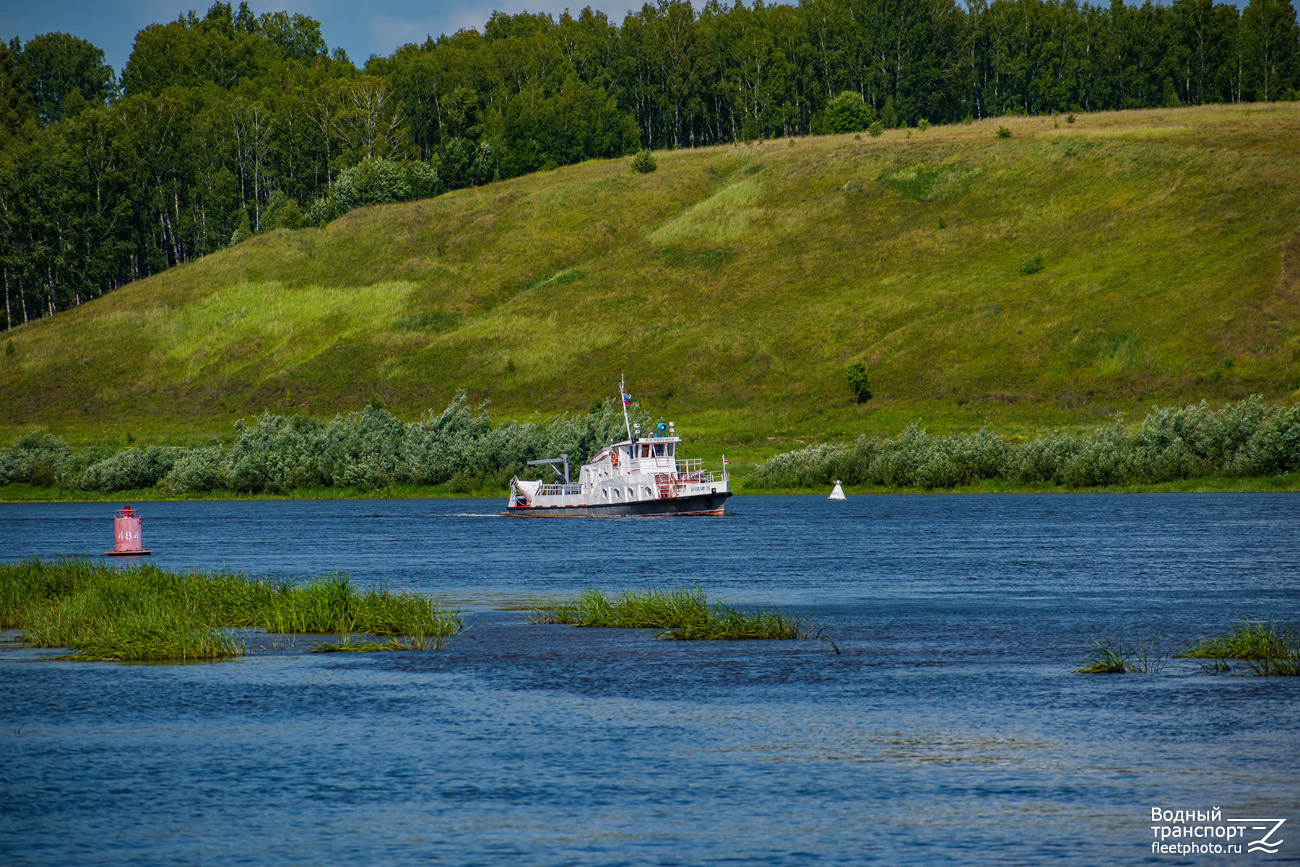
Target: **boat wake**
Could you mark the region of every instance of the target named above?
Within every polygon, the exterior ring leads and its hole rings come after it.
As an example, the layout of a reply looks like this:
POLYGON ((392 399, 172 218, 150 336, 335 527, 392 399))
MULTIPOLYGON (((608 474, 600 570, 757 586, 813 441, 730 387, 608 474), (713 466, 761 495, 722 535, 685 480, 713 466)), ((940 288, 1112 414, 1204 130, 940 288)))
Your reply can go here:
POLYGON ((419 518, 424 519, 453 518, 477 518, 502 517, 504 513, 495 512, 491 513, 444 513, 417 515, 363 514, 353 516, 359 519, 384 519, 388 518, 399 519, 419 518))

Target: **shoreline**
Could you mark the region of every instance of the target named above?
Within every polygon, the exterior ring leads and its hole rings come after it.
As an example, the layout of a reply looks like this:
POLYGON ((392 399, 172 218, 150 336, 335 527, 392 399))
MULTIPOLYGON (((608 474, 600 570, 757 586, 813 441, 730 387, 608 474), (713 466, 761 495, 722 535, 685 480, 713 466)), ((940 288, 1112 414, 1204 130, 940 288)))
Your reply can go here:
MULTIPOLYGON (((506 489, 486 491, 451 492, 444 486, 398 486, 374 490, 325 488, 309 488, 280 493, 242 493, 234 491, 215 491, 189 495, 178 495, 156 489, 141 489, 113 492, 91 492, 43 487, 20 483, 0 486, 0 503, 113 502, 176 502, 189 501, 391 499, 456 499, 505 500, 509 494, 506 489)), ((845 494, 852 496, 1017 494, 1080 494, 1245 493, 1300 493, 1300 472, 1268 477, 1232 477, 1212 476, 1157 483, 1139 483, 1083 488, 1070 488, 1057 485, 1021 484, 999 480, 987 480, 976 485, 951 488, 893 488, 871 485, 844 486, 845 494)), ((742 483, 734 492, 736 496, 829 495, 830 486, 771 489, 747 489, 742 483)))

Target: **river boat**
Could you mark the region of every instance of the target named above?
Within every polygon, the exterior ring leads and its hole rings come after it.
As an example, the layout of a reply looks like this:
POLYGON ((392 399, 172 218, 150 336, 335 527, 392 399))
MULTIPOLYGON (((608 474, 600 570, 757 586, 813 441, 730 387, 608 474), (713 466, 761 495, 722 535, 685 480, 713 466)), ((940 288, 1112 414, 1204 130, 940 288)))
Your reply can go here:
POLYGON ((631 400, 621 379, 620 388, 628 439, 608 445, 581 467, 577 482, 570 482, 568 455, 528 463, 532 465, 549 465, 559 479, 556 483, 512 479, 506 515, 526 517, 642 516, 682 516, 723 515, 730 492, 726 457, 719 473, 705 468, 701 459, 683 459, 677 456, 680 442, 673 423, 661 423, 645 437, 629 420, 627 410, 631 400))

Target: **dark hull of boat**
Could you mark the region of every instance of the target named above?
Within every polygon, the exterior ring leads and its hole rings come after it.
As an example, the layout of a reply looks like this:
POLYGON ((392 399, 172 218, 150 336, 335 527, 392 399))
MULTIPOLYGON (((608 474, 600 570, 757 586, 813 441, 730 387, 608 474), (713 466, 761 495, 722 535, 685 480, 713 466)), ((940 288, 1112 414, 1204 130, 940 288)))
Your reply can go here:
POLYGON ((658 517, 724 515, 726 498, 731 496, 730 491, 686 497, 680 497, 630 503, 578 506, 549 506, 523 507, 509 506, 505 514, 509 516, 528 517, 658 517))

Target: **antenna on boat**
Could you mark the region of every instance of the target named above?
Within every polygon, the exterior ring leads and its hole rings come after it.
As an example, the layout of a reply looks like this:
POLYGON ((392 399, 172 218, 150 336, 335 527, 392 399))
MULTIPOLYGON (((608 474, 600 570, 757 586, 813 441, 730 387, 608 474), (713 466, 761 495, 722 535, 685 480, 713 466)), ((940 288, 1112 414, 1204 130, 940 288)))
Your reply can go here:
POLYGON ((624 377, 621 373, 619 392, 622 404, 629 441, 632 441, 632 432, 627 410, 631 400, 631 396, 625 392, 625 384, 624 377))

